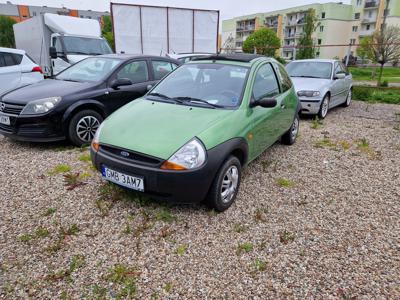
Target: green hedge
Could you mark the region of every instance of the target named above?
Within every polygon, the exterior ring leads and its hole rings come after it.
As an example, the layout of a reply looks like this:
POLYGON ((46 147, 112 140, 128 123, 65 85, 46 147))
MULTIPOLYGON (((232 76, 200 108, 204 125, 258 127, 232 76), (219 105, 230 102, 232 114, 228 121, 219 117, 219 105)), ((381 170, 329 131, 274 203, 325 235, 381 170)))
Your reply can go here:
POLYGON ((353 99, 356 100, 369 102, 376 103, 381 103, 400 104, 400 88, 395 88, 391 87, 387 88, 356 86, 353 89, 353 99))

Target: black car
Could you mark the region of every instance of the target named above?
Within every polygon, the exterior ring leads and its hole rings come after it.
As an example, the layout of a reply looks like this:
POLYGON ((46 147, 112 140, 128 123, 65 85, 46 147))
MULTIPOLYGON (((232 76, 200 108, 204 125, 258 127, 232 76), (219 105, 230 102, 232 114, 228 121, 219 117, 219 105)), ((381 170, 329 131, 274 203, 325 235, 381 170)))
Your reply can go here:
POLYGON ((51 79, 44 80, 35 84, 23 87, 7 93, 0 97, 0 133, 14 140, 38 142, 47 142, 68 139, 74 144, 78 146, 90 143, 99 125, 108 115, 129 102, 146 94, 149 89, 167 74, 179 65, 179 61, 165 57, 149 56, 134 56, 112 54, 88 58, 70 67, 51 79))

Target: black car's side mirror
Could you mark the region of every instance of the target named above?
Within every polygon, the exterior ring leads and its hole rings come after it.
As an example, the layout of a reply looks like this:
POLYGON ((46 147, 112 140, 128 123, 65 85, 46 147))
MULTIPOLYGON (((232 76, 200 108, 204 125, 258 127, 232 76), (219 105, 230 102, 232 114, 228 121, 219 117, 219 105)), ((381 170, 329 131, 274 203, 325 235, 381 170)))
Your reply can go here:
POLYGON ((147 85, 147 91, 150 91, 153 87, 153 85, 147 85))
POLYGON ((54 59, 58 58, 58 56, 57 51, 55 47, 50 47, 49 50, 49 54, 52 59, 54 59))
POLYGON ((251 107, 259 106, 265 108, 271 108, 276 107, 277 104, 277 100, 274 98, 261 98, 263 99, 253 101, 251 105, 251 107))
POLYGON ((124 86, 128 86, 133 84, 131 80, 127 78, 119 78, 121 79, 117 79, 111 82, 111 88, 115 89, 116 91, 119 87, 124 86))

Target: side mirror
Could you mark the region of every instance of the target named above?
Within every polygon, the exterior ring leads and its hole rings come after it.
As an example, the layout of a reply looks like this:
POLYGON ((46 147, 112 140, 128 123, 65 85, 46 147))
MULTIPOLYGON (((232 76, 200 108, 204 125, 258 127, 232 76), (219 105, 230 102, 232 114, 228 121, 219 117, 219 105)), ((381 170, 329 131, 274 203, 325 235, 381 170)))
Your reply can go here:
POLYGON ((345 79, 346 75, 345 73, 337 73, 334 78, 335 80, 344 79, 345 79))
POLYGON ((128 86, 133 84, 131 80, 127 78, 119 78, 121 79, 117 79, 111 82, 111 88, 118 90, 119 87, 124 86, 128 86))
POLYGON ((262 98, 262 99, 254 101, 251 106, 252 107, 259 106, 265 108, 271 108, 276 107, 277 103, 277 100, 274 98, 262 98))
POLYGON ((57 51, 55 47, 50 47, 49 50, 49 54, 52 59, 56 59, 58 56, 57 51))
POLYGON ((150 91, 153 87, 153 85, 147 85, 147 91, 150 91))

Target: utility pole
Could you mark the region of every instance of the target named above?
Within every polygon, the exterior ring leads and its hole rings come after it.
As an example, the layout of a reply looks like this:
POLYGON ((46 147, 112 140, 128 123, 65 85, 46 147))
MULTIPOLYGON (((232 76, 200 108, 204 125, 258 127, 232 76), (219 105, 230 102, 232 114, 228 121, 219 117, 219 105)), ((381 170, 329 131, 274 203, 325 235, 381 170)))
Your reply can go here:
POLYGON ((382 25, 381 29, 382 33, 386 27, 387 17, 387 16, 389 12, 389 6, 390 0, 386 0, 386 7, 384 11, 384 16, 382 25))

